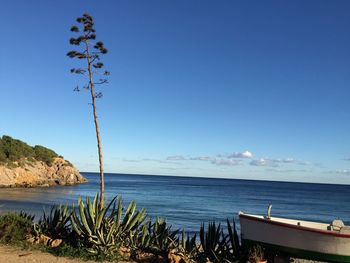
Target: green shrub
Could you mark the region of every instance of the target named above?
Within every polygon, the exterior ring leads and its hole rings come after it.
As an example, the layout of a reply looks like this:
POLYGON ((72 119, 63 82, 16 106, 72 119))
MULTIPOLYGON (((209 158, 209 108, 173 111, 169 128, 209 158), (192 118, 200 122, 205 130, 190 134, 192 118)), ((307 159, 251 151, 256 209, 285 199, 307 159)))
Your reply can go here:
MULTIPOLYGON (((7 160, 5 153, 3 152, 1 148, 1 143, 0 145, 0 163, 5 163, 7 160)), ((0 144, 1 142, 1 137, 0 139, 0 144)))
POLYGON ((44 162, 48 164, 51 164, 54 158, 58 156, 54 151, 45 147, 38 145, 37 144, 34 148, 35 156, 36 159, 44 162))
POLYGON ((32 227, 33 222, 32 217, 24 216, 19 215, 21 214, 13 213, 6 213, 8 214, 1 215, 0 218, 0 242, 5 243, 13 244, 14 243, 18 243, 25 240, 31 233, 32 227))
POLYGON ((13 169, 19 167, 19 166, 16 162, 12 162, 10 161, 6 163, 6 166, 11 169, 13 169))
POLYGON ((6 164, 10 168, 14 168, 19 166, 14 164, 16 163, 20 166, 27 164, 26 160, 30 162, 37 160, 42 161, 50 165, 54 158, 58 156, 55 152, 45 147, 38 145, 32 147, 20 140, 14 139, 12 137, 4 135, 5 136, 0 137, 0 164, 6 164))
POLYGON ((8 161, 16 161, 24 157, 33 157, 34 155, 34 151, 32 147, 31 147, 27 144, 19 140, 11 138, 10 136, 6 136, 4 135, 1 140, 0 145, 0 150, 5 156, 8 161))
POLYGON ((77 258, 85 260, 91 260, 100 261, 104 259, 105 258, 91 255, 91 253, 87 252, 85 248, 78 243, 74 243, 73 242, 69 243, 65 243, 60 246, 56 248, 47 247, 43 250, 56 256, 63 257, 73 258, 77 258))

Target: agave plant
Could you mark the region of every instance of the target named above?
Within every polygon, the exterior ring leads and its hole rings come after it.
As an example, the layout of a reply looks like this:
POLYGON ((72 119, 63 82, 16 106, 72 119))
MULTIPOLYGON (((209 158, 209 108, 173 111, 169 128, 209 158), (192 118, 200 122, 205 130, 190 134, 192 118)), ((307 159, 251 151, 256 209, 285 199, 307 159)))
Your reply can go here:
POLYGON ((35 216, 35 215, 28 214, 27 212, 23 211, 21 211, 19 215, 21 217, 27 220, 32 221, 34 220, 35 216))
POLYGON ((72 227, 86 247, 89 252, 96 255, 103 255, 106 257, 114 257, 116 254, 119 247, 126 244, 127 246, 130 242, 130 237, 143 223, 146 217, 146 210, 142 209, 136 212, 136 202, 131 202, 123 215, 122 199, 116 197, 106 206, 104 201, 102 208, 98 201, 98 195, 97 193, 92 203, 88 196, 87 198, 85 204, 79 196, 78 203, 78 215, 74 208, 71 217, 72 227))
POLYGON ((234 219, 232 226, 230 222, 227 218, 227 234, 224 234, 224 232, 220 225, 216 226, 215 222, 209 223, 207 230, 205 230, 204 224, 201 225, 200 232, 200 250, 198 254, 198 259, 205 262, 208 260, 215 263, 228 263, 239 262, 242 258, 242 253, 238 235, 234 219))
POLYGON ((240 258, 242 253, 238 235, 236 228, 236 225, 234 220, 233 218, 233 223, 232 227, 231 225, 228 219, 227 218, 227 223, 228 233, 227 238, 228 236, 228 241, 227 245, 228 247, 227 251, 229 251, 230 255, 231 258, 234 259, 240 258))
POLYGON ((211 262, 218 263, 224 262, 225 257, 227 248, 226 243, 227 238, 224 234, 220 224, 217 227, 215 221, 208 224, 207 232, 205 230, 205 226, 203 223, 200 228, 200 236, 201 252, 199 257, 203 260, 209 259, 211 262))
MULTIPOLYGON (((69 223, 69 219, 71 215, 71 212, 67 205, 65 206, 59 205, 61 206, 52 206, 50 212, 50 213, 43 212, 43 217, 39 220, 37 224, 34 224, 33 229, 36 234, 44 234, 54 239, 61 238, 65 238, 69 235, 70 231, 69 223)), ((23 216, 27 216, 24 213, 23 216)))
POLYGON ((138 250, 145 251, 150 247, 151 237, 150 233, 151 225, 151 221, 148 221, 148 223, 143 224, 142 227, 138 228, 137 230, 130 233, 129 238, 129 246, 134 250, 138 250))
POLYGON ((189 235, 186 236, 186 234, 184 230, 182 232, 181 238, 179 241, 179 251, 184 254, 189 258, 194 258, 198 251, 198 247, 196 241, 196 234, 193 235, 191 239, 189 235))
POLYGON ((176 231, 171 230, 171 225, 169 226, 164 218, 157 218, 155 222, 155 223, 149 225, 149 231, 150 235, 149 248, 152 252, 156 254, 160 254, 164 255, 165 254, 171 249, 176 247, 178 243, 178 239, 177 236, 179 232, 179 230, 174 230, 176 231))

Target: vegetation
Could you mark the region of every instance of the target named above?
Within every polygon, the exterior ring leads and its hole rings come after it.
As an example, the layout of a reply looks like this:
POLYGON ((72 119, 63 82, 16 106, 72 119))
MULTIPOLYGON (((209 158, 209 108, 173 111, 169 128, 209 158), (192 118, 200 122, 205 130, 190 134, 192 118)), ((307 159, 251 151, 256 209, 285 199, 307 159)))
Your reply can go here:
POLYGON ((264 256, 264 247, 263 249, 260 245, 256 245, 256 246, 251 247, 248 252, 248 258, 249 262, 254 263, 258 263, 264 261, 265 257, 264 256))
POLYGON ((23 213, 19 214, 15 213, 8 213, 0 216, 0 242, 8 244, 18 244, 24 241, 31 234, 32 230, 33 221, 33 217, 27 216, 23 213))
POLYGON ((88 197, 85 204, 80 197, 78 203, 79 218, 74 209, 72 213, 71 220, 73 229, 79 237, 81 242, 91 254, 102 256, 103 255, 107 258, 114 258, 119 248, 123 246, 130 246, 130 239, 138 230, 146 218, 146 211, 143 209, 136 211, 136 202, 131 202, 123 215, 122 201, 119 197, 117 202, 115 197, 106 208, 105 204, 102 208, 98 205, 98 195, 96 195, 92 203, 88 197))
POLYGON ((203 223, 199 230, 199 241, 196 234, 187 236, 185 231, 173 230, 167 223, 165 219, 158 218, 153 222, 148 217, 145 209, 137 209, 136 203, 132 202, 124 208, 122 199, 116 197, 106 205, 101 208, 99 204, 99 195, 97 194, 92 201, 89 197, 84 201, 79 197, 77 205, 70 208, 66 206, 53 206, 49 213, 45 213, 37 223, 33 223, 33 217, 24 213, 18 214, 11 213, 0 216, 0 241, 4 243, 19 244, 28 244, 28 240, 32 240, 32 243, 39 244, 48 251, 56 255, 96 260, 108 260, 113 261, 121 259, 126 260, 131 259, 144 262, 176 262, 170 258, 177 258, 178 262, 190 263, 195 262, 201 263, 208 262, 218 263, 245 262, 250 257, 256 256, 257 249, 243 251, 240 244, 234 221, 232 225, 227 219, 227 230, 213 222, 209 223, 207 228, 203 223), (60 245, 52 247, 55 242, 60 245))
MULTIPOLYGON (((104 171, 101 142, 96 106, 96 99, 102 98, 102 93, 96 91, 96 86, 107 83, 106 77, 110 74, 107 70, 101 71, 104 65, 101 61, 100 56, 107 53, 107 50, 104 46, 103 42, 99 41, 96 41, 96 36, 93 19, 89 14, 86 13, 76 19, 78 26, 72 26, 71 31, 75 33, 79 33, 79 36, 75 38, 70 38, 70 44, 80 47, 79 51, 74 50, 67 53, 67 57, 83 60, 87 63, 87 67, 81 68, 72 68, 71 73, 87 76, 88 83, 82 87, 86 90, 89 91, 91 99, 92 111, 94 120, 98 151, 99 158, 100 178, 100 199, 99 203, 101 210, 104 205, 104 171), (98 75, 98 81, 95 80, 98 75)), ((79 85, 74 91, 80 91, 79 85)))
POLYGON ((37 235, 42 234, 49 236, 53 239, 67 239, 70 234, 70 230, 68 224, 71 215, 71 211, 68 208, 68 206, 52 206, 50 213, 48 215, 44 210, 43 216, 38 222, 38 223, 33 225, 34 228, 37 235))
POLYGON ((9 136, 5 135, 0 138, 0 164, 6 164, 12 168, 23 165, 25 162, 42 161, 49 165, 51 164, 54 158, 58 156, 54 151, 45 147, 38 145, 32 147, 20 140, 14 139, 9 136))
POLYGON ((54 151, 45 147, 39 145, 35 145, 37 146, 34 146, 35 159, 42 161, 48 164, 51 164, 54 158, 58 156, 54 151))

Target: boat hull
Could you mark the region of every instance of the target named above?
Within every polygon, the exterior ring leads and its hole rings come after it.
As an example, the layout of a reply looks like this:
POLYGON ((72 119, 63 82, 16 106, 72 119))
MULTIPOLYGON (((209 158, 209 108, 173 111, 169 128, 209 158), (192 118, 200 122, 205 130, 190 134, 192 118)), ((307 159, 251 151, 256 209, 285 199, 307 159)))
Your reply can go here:
POLYGON ((287 223, 277 222, 272 219, 266 219, 248 215, 240 214, 241 234, 242 242, 243 246, 247 247, 256 244, 260 244, 269 249, 278 252, 301 258, 331 262, 350 262, 350 235, 336 233, 332 231, 320 230, 296 225, 292 225, 287 223))

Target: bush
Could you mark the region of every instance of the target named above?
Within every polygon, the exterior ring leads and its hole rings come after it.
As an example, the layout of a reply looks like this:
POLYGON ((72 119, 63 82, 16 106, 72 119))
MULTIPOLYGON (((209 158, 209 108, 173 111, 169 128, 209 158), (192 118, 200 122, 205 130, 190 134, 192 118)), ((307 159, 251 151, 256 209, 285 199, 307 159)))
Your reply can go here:
POLYGON ((14 139, 9 136, 3 135, 5 136, 0 137, 0 164, 7 164, 8 168, 13 168, 24 165, 26 160, 32 162, 37 160, 42 161, 49 165, 51 164, 54 158, 58 156, 54 151, 45 147, 38 145, 34 147, 30 146, 24 142, 16 139, 14 139))
POLYGON ((8 214, 1 215, 0 218, 0 242, 8 244, 18 243, 25 240, 31 233, 33 221, 32 217, 23 216, 22 214, 10 213, 6 213, 8 214))
POLYGON ((45 147, 38 145, 37 144, 34 148, 35 156, 36 159, 44 162, 48 164, 51 164, 54 158, 58 156, 54 151, 45 147))
POLYGON ((9 136, 4 135, 0 141, 0 150, 2 153, 2 159, 4 155, 5 157, 8 161, 16 161, 22 158, 23 157, 30 157, 34 156, 34 151, 32 147, 31 147, 27 144, 19 140, 14 139, 9 136))
MULTIPOLYGON (((5 163, 7 160, 5 153, 1 150, 1 144, 0 147, 0 163, 5 163)), ((1 138, 0 140, 1 142, 1 138)))

